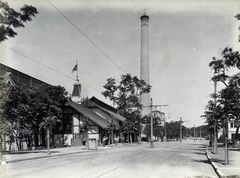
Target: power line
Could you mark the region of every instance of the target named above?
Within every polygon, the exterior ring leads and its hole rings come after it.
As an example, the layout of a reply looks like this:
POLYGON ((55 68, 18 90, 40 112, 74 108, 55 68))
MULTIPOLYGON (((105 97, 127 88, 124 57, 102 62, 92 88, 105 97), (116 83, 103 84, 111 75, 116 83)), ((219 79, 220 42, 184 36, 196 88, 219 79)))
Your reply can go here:
MULTIPOLYGON (((58 70, 52 68, 38 61, 23 54, 17 51, 6 46, 2 45, 3 46, 8 49, 26 58, 39 64, 55 72, 68 78, 72 80, 76 80, 74 78, 70 77, 63 73, 58 71, 58 70)), ((102 92, 84 83, 80 82, 81 84, 92 89, 101 93, 102 92)))
POLYGON ((123 69, 112 60, 105 52, 96 45, 93 41, 78 28, 72 21, 68 18, 53 4, 48 0, 47 1, 63 16, 71 25, 72 25, 88 40, 103 54, 115 65, 124 73, 126 73, 123 69))

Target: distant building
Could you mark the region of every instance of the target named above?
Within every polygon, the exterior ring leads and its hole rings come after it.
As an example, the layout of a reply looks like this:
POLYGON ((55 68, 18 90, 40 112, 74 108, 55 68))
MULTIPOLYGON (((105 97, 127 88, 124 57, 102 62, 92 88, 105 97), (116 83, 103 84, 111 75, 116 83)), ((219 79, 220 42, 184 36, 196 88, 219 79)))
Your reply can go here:
MULTIPOLYGON (((44 84, 50 85, 49 84, 30 76, 12 68, 0 63, 0 84, 8 84, 13 86, 15 85, 19 85, 21 84, 26 86, 27 87, 35 87, 44 84)), ((33 141, 36 137, 37 142, 40 144, 44 143, 45 142, 40 139, 44 138, 46 138, 42 135, 46 133, 44 131, 40 131, 43 133, 33 136, 33 141)), ((3 140, 4 144, 2 145, 3 149, 3 150, 8 151, 9 149, 8 138, 7 136, 3 136, 3 140)), ((15 143, 13 144, 12 145, 11 150, 17 150, 17 147, 15 143)), ((26 143, 25 145, 23 140, 23 146, 24 150, 26 147, 26 143)))
MULTIPOLYGON (((232 121, 228 123, 228 136, 229 140, 232 140, 233 141, 235 137, 237 127, 237 123, 234 121, 236 120, 232 120, 232 121)), ((238 132, 239 136, 238 134, 238 139, 236 140, 240 141, 240 131, 238 132)))

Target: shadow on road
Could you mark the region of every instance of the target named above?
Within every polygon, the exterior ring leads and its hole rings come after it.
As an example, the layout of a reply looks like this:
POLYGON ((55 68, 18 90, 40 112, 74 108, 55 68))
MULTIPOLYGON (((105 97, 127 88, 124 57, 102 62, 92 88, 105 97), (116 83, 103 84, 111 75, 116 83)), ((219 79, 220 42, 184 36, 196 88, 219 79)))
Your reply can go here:
POLYGON ((201 152, 193 152, 194 154, 205 155, 205 153, 201 152))
POLYGON ((197 160, 193 159, 192 161, 201 163, 210 164, 209 160, 197 160))

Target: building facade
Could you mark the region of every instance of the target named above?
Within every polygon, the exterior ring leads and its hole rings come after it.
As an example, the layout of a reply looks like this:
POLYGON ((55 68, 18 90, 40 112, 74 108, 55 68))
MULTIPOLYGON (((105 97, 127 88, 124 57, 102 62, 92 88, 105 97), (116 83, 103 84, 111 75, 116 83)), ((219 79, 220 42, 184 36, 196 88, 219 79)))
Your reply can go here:
MULTIPOLYGON (((75 83, 73 89, 72 96, 68 100, 68 101, 62 109, 63 113, 61 120, 52 131, 50 142, 50 147, 74 146, 85 145, 87 140, 87 133, 93 133, 99 135, 98 144, 101 145, 103 144, 103 137, 107 141, 106 144, 109 144, 113 142, 113 139, 120 137, 120 133, 119 129, 121 125, 125 118, 119 115, 116 110, 112 107, 94 97, 90 99, 82 100, 81 97, 81 86, 79 83, 75 83), (88 130, 86 133, 86 129, 88 130)), ((0 84, 20 85, 21 84, 27 87, 35 87, 46 83, 0 63, 0 84)), ((42 148, 46 147, 47 139, 46 133, 43 128, 39 131, 38 129, 32 136, 31 141, 34 148, 42 148)), ((7 136, 4 136, 3 147, 2 145, 3 150, 7 151, 12 150, 17 150, 17 145, 12 143, 11 149, 9 145, 7 136)), ((27 145, 24 139, 20 141, 23 146, 22 149, 27 149, 27 145)))

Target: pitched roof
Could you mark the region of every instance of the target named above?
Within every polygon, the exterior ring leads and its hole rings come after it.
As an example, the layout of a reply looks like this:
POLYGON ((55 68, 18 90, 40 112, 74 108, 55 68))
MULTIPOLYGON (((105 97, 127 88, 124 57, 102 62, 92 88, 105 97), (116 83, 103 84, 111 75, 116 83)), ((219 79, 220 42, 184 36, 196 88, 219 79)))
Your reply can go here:
MULTIPOLYGON (((93 99, 93 97, 89 100, 92 101, 93 104, 97 107, 106 112, 116 119, 121 121, 125 121, 127 119, 125 118, 116 112, 112 112, 115 110, 113 107, 114 110, 110 109, 112 110, 106 109, 106 107, 101 106, 103 105, 98 105, 98 104, 94 102, 94 101, 98 100, 97 101, 99 101, 101 100, 99 100, 98 99, 94 97, 94 100, 93 99)), ((106 105, 106 104, 101 101, 101 102, 100 104, 102 104, 102 103, 106 105)))
POLYGON ((68 101, 66 104, 70 106, 88 118, 92 121, 97 124, 101 127, 103 128, 107 128, 109 124, 109 122, 105 119, 91 110, 78 104, 71 101, 68 101))
POLYGON ((113 112, 117 113, 117 110, 113 107, 105 103, 97 98, 93 96, 93 97, 90 98, 90 102, 91 101, 98 105, 99 106, 103 107, 104 108, 113 112))
POLYGON ((73 93, 72 91, 72 96, 75 96, 79 97, 81 94, 81 84, 74 84, 73 93))

